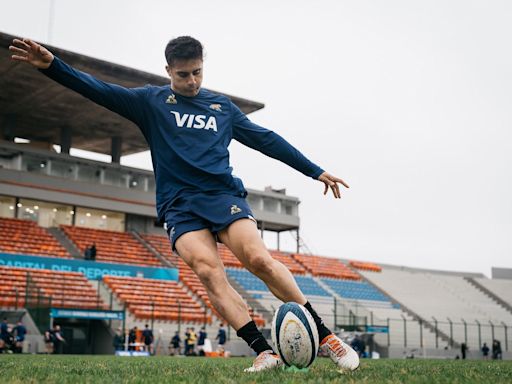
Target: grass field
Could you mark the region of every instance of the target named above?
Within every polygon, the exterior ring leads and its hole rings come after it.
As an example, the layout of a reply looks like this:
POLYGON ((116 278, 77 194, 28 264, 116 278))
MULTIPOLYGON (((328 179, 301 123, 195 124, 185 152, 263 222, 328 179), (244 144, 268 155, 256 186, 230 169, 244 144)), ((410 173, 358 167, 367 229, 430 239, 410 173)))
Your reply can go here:
POLYGON ((327 359, 318 359, 307 373, 301 372, 294 373, 281 370, 256 374, 246 374, 241 371, 253 361, 248 358, 214 359, 205 358, 153 357, 149 358, 139 357, 86 356, 0 355, 0 383, 179 383, 315 383, 508 383, 512 383, 512 362, 500 361, 382 360, 363 361, 361 368, 353 373, 341 375, 334 369, 334 365, 327 359))

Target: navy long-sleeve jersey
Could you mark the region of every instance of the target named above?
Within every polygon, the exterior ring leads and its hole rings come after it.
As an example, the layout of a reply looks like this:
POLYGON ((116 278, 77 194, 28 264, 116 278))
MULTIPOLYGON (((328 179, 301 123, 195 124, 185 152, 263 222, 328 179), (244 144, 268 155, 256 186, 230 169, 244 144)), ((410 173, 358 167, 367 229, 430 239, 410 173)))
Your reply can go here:
POLYGON ((226 193, 244 197, 247 193, 240 178, 233 177, 229 159, 228 144, 234 139, 273 158, 278 159, 306 175, 316 179, 320 176, 323 170, 308 159, 279 135, 250 121, 243 112, 226 97, 203 89, 195 97, 187 97, 174 93, 170 86, 146 86, 138 88, 127 88, 101 81, 88 74, 76 70, 55 56, 49 68, 40 71, 52 79, 133 122, 140 128, 150 147, 156 182, 156 202, 158 217, 163 222, 166 212, 178 198, 187 194, 200 192, 213 194, 226 193))

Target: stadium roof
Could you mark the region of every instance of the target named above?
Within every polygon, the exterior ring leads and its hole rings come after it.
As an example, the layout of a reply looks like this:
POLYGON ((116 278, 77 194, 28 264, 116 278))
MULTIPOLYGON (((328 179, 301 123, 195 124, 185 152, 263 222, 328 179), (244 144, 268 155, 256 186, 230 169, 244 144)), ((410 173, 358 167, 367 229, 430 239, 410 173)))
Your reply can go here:
MULTIPOLYGON (((111 153, 112 137, 120 138, 121 145, 120 154, 126 155, 147 150, 148 146, 138 128, 130 121, 95 104, 87 99, 49 79, 22 63, 11 61, 8 48, 15 36, 0 32, 0 127, 3 137, 19 137, 33 141, 48 143, 60 144, 63 130, 71 135, 72 147, 107 154, 111 153)), ((129 88, 148 84, 163 85, 169 83, 169 79, 164 77, 46 45, 52 52, 74 67, 91 74, 105 81, 119 84, 129 88)), ((226 95, 247 114, 263 108, 264 104, 218 92, 217 93, 226 95)))

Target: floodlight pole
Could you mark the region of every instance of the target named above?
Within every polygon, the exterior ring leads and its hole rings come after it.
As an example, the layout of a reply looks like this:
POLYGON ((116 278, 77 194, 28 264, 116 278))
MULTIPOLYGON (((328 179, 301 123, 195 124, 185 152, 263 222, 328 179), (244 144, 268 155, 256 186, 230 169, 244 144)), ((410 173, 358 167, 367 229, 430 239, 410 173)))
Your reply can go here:
POLYGON ((390 347, 390 319, 388 316, 387 321, 387 326, 388 330, 387 337, 387 346, 390 347))
POLYGON ((482 345, 481 338, 481 325, 479 321, 477 320, 475 320, 478 326, 478 337, 479 343, 479 347, 480 349, 482 345))
POLYGON ((422 331, 423 325, 423 321, 420 317, 419 321, 420 331, 420 347, 423 348, 423 329, 422 331))
POLYGON ((155 329, 154 328, 154 299, 152 295, 151 297, 151 301, 152 299, 151 304, 151 330, 155 329))
POLYGON ((403 318, 404 330, 404 348, 408 347, 407 346, 407 334, 406 319, 404 315, 402 314, 401 313, 402 320, 403 318))
POLYGON ((508 350, 508 338, 507 325, 503 322, 502 321, 503 328, 504 326, 505 342, 505 348, 507 352, 508 350))
POLYGON ((435 333, 436 339, 435 337, 436 343, 436 349, 438 349, 438 322, 436 318, 434 317, 431 318, 434 320, 435 328, 435 333))
POLYGON ((462 318, 461 319, 464 325, 464 337, 465 343, 467 346, 467 325, 466 321, 462 318))
POLYGON ((450 348, 453 348, 453 323, 449 317, 447 317, 448 323, 449 321, 450 329, 450 341, 449 339, 450 348))

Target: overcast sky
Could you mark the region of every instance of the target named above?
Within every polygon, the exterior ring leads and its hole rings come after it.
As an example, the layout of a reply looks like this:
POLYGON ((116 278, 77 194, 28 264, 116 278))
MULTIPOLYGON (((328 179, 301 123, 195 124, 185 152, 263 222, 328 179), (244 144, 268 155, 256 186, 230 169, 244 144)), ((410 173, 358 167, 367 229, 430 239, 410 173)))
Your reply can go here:
MULTIPOLYGON (((165 76, 164 48, 169 38, 189 34, 201 40, 206 50, 204 87, 265 103, 266 108, 249 116, 253 121, 278 132, 324 169, 344 179, 351 187, 339 201, 322 195, 324 185, 233 141, 230 158, 235 172, 249 188, 262 189, 268 185, 287 189, 287 193, 300 198, 301 229, 305 242, 315 254, 427 268, 490 273, 491 266, 512 267, 512 51, 509 46, 512 33, 512 2, 484 0, 322 1, 285 0, 231 1, 146 1, 54 0, 53 21, 50 25, 50 0, 1 2, 0 31, 36 39, 65 49, 165 76)), ((149 168, 149 153, 124 158, 122 163, 149 168)), ((291 235, 282 234, 286 249, 293 249, 291 235)), ((266 233, 267 245, 275 247, 275 235, 266 233)))

